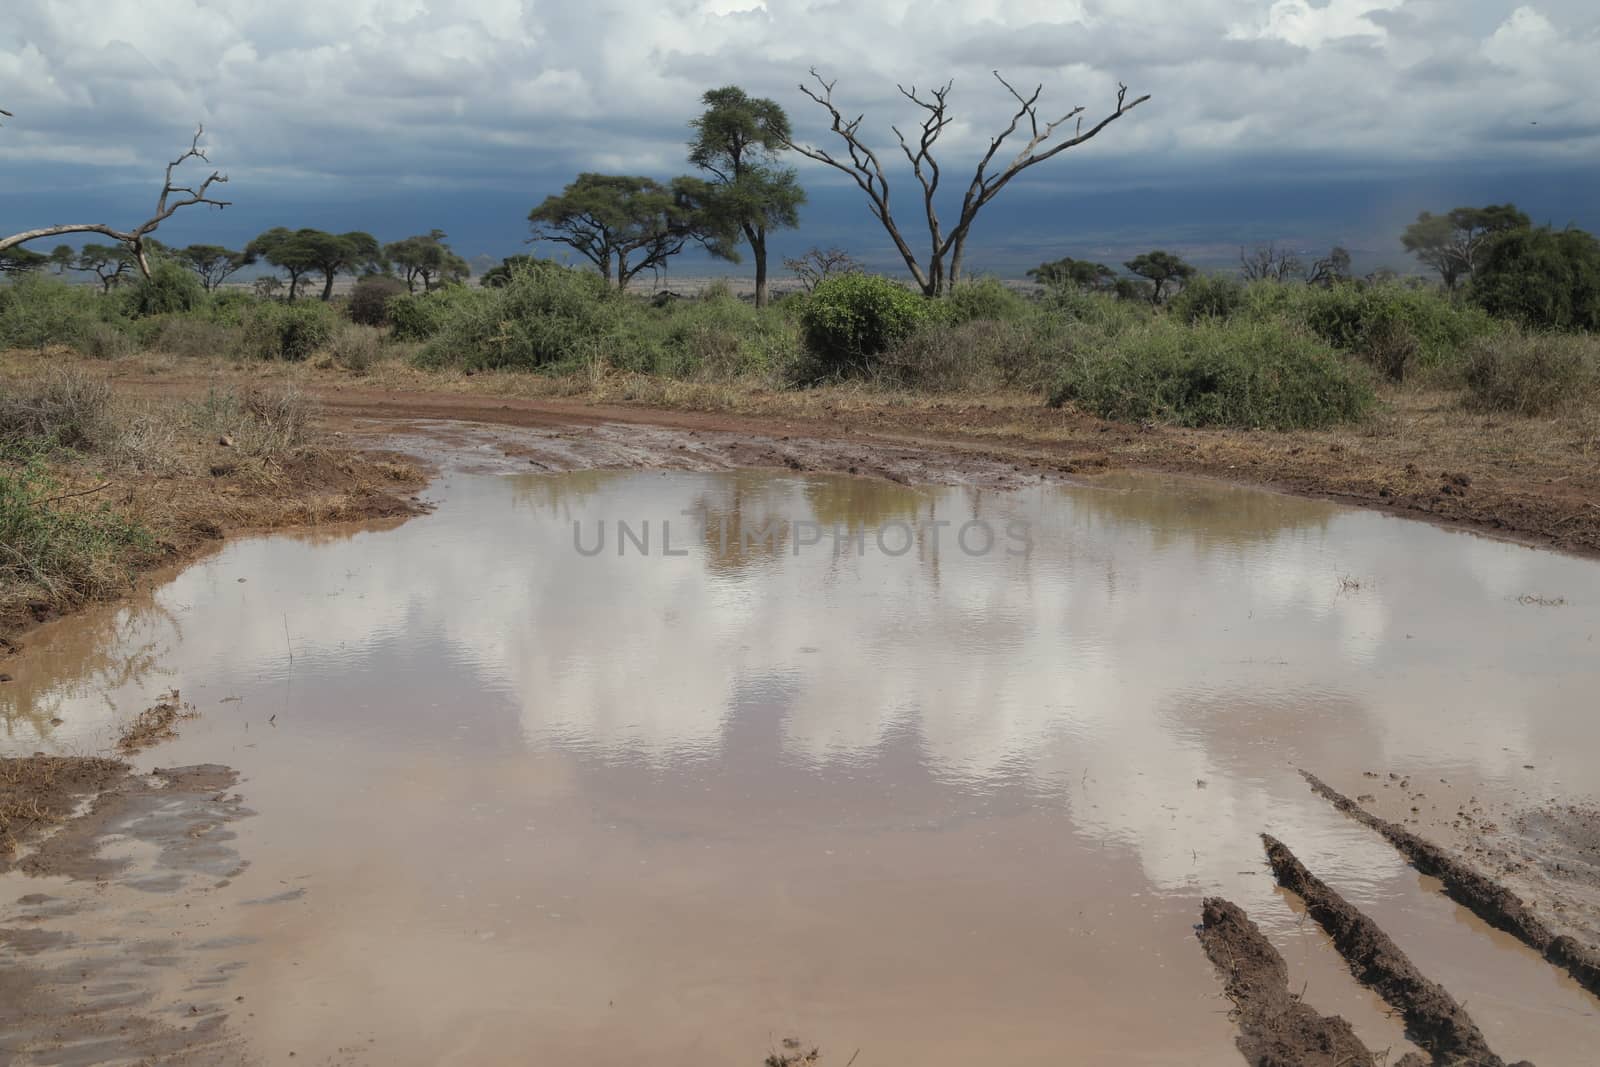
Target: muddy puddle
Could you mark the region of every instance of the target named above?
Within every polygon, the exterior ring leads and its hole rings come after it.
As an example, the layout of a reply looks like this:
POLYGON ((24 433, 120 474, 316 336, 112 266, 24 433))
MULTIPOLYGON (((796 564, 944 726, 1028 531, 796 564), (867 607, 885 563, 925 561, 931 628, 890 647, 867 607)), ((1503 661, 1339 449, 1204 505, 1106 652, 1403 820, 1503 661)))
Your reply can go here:
MULTIPOLYGON (((766 472, 594 472, 505 476, 451 472, 429 492, 437 510, 394 529, 239 540, 133 602, 36 631, 0 689, 0 752, 100 753, 154 696, 178 688, 199 714, 134 761, 138 769, 216 764, 232 768, 225 861, 162 867, 171 848, 125 828, 104 845, 129 871, 118 879, 0 875, 1 960, 49 975, 104 974, 105 997, 172 1033, 201 1029, 197 1062, 397 1063, 755 1064, 794 1036, 835 1064, 1238 1064, 1229 1003, 1193 932, 1206 896, 1243 907, 1286 957, 1291 987, 1395 1060, 1411 1047, 1381 1001, 1359 986, 1297 899, 1277 890, 1258 835, 1280 837, 1465 1004, 1495 1049, 1545 1066, 1591 1062, 1600 1003, 1532 952, 1442 895, 1381 840, 1308 791, 1301 767, 1426 829, 1450 824, 1456 801, 1505 810, 1600 796, 1600 565, 1328 504, 1206 484, 1145 478, 997 491, 766 472), (1433 781, 1450 802, 1411 799, 1433 781)), ((0 1044, 22 1062, 96 1062, 117 1019, 72 1000, 71 978, 34 991, 89 1019, 52 1028, 0 1015, 0 1044)))

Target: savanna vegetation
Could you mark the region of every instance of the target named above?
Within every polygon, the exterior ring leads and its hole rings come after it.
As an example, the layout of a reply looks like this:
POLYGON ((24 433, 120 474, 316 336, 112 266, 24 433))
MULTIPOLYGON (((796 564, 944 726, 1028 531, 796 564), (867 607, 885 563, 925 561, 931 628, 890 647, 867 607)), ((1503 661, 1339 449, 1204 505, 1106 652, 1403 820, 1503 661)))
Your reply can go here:
POLYGON ((756 395, 797 398, 840 387, 939 403, 986 396, 1133 425, 1295 432, 1367 426, 1419 394, 1460 413, 1573 421, 1580 459, 1600 443, 1600 242, 1580 230, 1537 227, 1511 204, 1421 214, 1399 240, 1436 279, 1355 274, 1344 248, 1310 259, 1272 245, 1242 251, 1236 271, 1203 273, 1172 250, 1155 248, 1113 265, 1065 256, 1032 269, 1029 287, 963 274, 963 257, 978 214, 1016 174, 1096 135, 1143 101, 1120 90, 1113 110, 1093 124, 1041 119, 1038 93, 1009 89, 1018 106, 976 167, 954 224, 946 229, 934 206, 940 172, 933 150, 951 118, 948 87, 902 90, 926 115, 920 131, 899 143, 924 196, 930 253, 918 258, 887 206, 885 169, 821 78, 803 92, 825 111, 849 161, 798 142, 782 107, 729 86, 706 93, 685 147, 695 173, 671 179, 584 173, 530 209, 527 230, 536 243, 563 248, 580 267, 533 255, 514 255, 476 279, 439 229, 386 242, 367 232, 274 227, 237 249, 206 243, 171 249, 151 234, 177 207, 214 201, 215 173, 193 193, 176 185, 172 169, 202 154, 197 142, 170 167, 155 217, 131 230, 93 229, 110 240, 34 253, 23 245, 73 228, 47 228, 0 242, 0 352, 10 351, 0 411, 0 570, 10 603, 71 603, 115 587, 126 567, 174 542, 173 522, 112 506, 116 494, 83 483, 173 462, 197 475, 219 439, 265 472, 286 469, 280 456, 303 445, 304 422, 258 394, 137 412, 86 377, 51 376, 49 355, 69 351, 108 367, 153 356, 177 365, 296 366, 340 376, 410 375, 407 383, 541 380, 555 393, 632 397, 679 404, 693 385, 700 406, 756 395), (805 195, 784 156, 790 150, 850 175, 905 261, 913 284, 866 272, 841 248, 816 249, 783 263, 794 284, 770 284, 769 235, 799 226, 805 195), (754 259, 754 300, 717 284, 692 297, 635 295, 628 283, 691 246, 729 261, 754 259), (271 269, 247 286, 235 280, 249 267, 271 269), (996 154, 1009 137, 1026 139, 1016 154, 996 154))

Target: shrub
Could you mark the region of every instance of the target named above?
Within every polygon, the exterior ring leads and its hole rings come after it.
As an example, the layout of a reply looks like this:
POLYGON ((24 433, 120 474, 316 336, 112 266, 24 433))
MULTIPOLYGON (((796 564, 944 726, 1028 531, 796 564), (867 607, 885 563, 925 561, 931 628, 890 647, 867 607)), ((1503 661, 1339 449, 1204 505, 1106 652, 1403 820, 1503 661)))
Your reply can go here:
POLYGON ((1556 231, 1546 227, 1505 232, 1491 240, 1474 275, 1471 288, 1472 298, 1492 315, 1510 319, 1535 328, 1600 330, 1600 241, 1585 231, 1574 229, 1556 231))
POLYGON ((238 325, 228 325, 197 315, 164 315, 141 324, 138 335, 144 348, 186 358, 203 358, 234 355, 243 343, 243 331, 238 325))
POLYGON ((1153 419, 1191 426, 1286 429, 1320 427, 1362 418, 1373 402, 1372 389, 1359 370, 1321 341, 1291 322, 1236 320, 1226 323, 1205 319, 1190 328, 1158 317, 1122 333, 1111 343, 1076 346, 1069 352, 1050 399, 1053 406, 1071 402, 1102 417, 1127 421, 1153 419))
POLYGON ((986 277, 970 282, 964 282, 953 287, 943 301, 940 313, 953 323, 963 323, 979 320, 1010 320, 1024 317, 1029 312, 1029 300, 994 277, 986 277))
POLYGON ((159 260, 152 265, 151 276, 126 289, 128 313, 135 317, 140 317, 191 312, 207 304, 207 295, 199 279, 190 271, 172 262, 159 260))
POLYGON ((242 394, 214 389, 190 408, 189 420, 199 430, 208 435, 226 435, 233 439, 238 450, 247 455, 271 457, 297 448, 309 442, 315 406, 309 395, 291 385, 249 390, 242 394))
POLYGON ((1469 406, 1482 410, 1512 412, 1525 415, 1539 415, 1561 410, 1600 395, 1600 339, 1591 336, 1528 332, 1517 327, 1508 327, 1494 334, 1476 339, 1469 348, 1464 372, 1469 406))
POLYGON ((1168 303, 1171 313, 1183 321, 1191 324, 1206 318, 1228 319, 1243 307, 1245 299, 1243 285, 1235 279, 1224 275, 1209 274, 1195 277, 1168 303))
POLYGON ((766 375, 793 362, 801 350, 798 329, 788 315, 774 308, 759 309, 730 295, 675 302, 655 309, 625 303, 615 332, 601 353, 613 364, 628 370, 676 376, 719 380, 745 375, 766 375))
POLYGON ((1393 382, 1403 381, 1418 360, 1422 347, 1418 337, 1404 317, 1391 311, 1383 311, 1366 325, 1358 353, 1381 374, 1393 382))
POLYGON ((440 331, 453 310, 459 310, 475 295, 463 287, 452 287, 434 293, 415 295, 398 295, 390 297, 385 304, 385 311, 391 326, 391 335, 395 340, 428 341, 440 331))
POLYGON ((351 320, 358 324, 374 327, 388 326, 390 320, 388 302, 395 297, 410 294, 406 284, 398 279, 381 275, 361 279, 355 285, 348 300, 347 311, 351 320))
POLYGON ((58 279, 30 274, 0 287, 0 350, 11 348, 42 348, 53 344, 80 345, 101 319, 116 312, 114 303, 89 287, 70 285, 58 279))
POLYGON ((1291 283, 1257 282, 1245 288, 1243 313, 1259 321, 1286 317, 1303 323, 1333 347, 1361 355, 1382 368, 1394 358, 1395 346, 1408 334, 1415 343, 1415 352, 1407 358, 1402 375, 1414 367, 1443 367, 1459 364, 1468 342, 1492 329, 1492 322, 1481 308, 1451 300, 1448 295, 1434 287, 1410 287, 1392 282, 1372 283, 1353 281, 1322 287, 1291 283))
POLYGON ((439 327, 418 359, 426 365, 456 364, 474 368, 514 368, 535 369, 568 366, 601 350, 619 325, 621 302, 597 274, 562 268, 517 270, 506 285, 492 290, 468 290, 463 287, 423 297, 422 302, 441 300, 439 327))
POLYGON ((830 278, 817 284, 800 312, 806 346, 817 361, 816 378, 872 369, 877 356, 930 317, 930 304, 921 296, 886 278, 853 273, 830 278))
POLYGON ((53 447, 88 448, 100 441, 106 432, 111 401, 111 388, 107 381, 72 370, 55 370, 35 379, 14 383, 0 397, 0 443, 30 451, 44 450, 53 447))
POLYGON ((933 391, 975 390, 993 386, 1038 387, 1045 383, 1046 371, 1061 346, 1061 323, 1044 315, 1022 320, 977 319, 955 324, 928 322, 884 352, 879 361, 880 372, 902 385, 933 391))
POLYGON ((381 351, 381 337, 376 327, 356 324, 343 324, 335 332, 328 346, 328 351, 334 363, 358 374, 365 374, 378 359, 381 351))
POLYGON ((246 315, 243 324, 243 339, 245 351, 256 359, 302 361, 330 341, 337 322, 336 315, 331 308, 318 300, 290 303, 260 303, 246 315))
POLYGON ((84 355, 96 360, 112 360, 131 354, 136 348, 135 342, 124 329, 106 322, 93 322, 87 326, 75 343, 75 347, 84 355))

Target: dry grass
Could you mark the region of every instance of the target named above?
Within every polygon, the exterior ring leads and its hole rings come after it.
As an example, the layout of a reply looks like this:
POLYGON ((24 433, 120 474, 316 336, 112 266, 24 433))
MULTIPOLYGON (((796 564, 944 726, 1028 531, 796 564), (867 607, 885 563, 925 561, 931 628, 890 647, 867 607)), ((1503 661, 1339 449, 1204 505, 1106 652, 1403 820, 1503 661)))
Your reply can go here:
POLYGON ((124 754, 132 754, 161 742, 176 737, 175 724, 182 720, 196 718, 198 714, 193 705, 181 702, 179 690, 173 689, 154 704, 137 715, 129 722, 120 735, 117 744, 118 751, 124 754))
POLYGON ((188 556, 229 530, 274 528, 398 515, 415 509, 406 499, 423 481, 422 473, 405 464, 334 448, 317 427, 317 404, 293 379, 239 379, 218 383, 201 395, 138 397, 108 384, 102 364, 12 353, 0 358, 0 394, 11 417, 0 418, 0 531, 5 530, 5 503, 11 500, 17 546, 0 536, 0 632, 125 589, 138 569, 188 556))

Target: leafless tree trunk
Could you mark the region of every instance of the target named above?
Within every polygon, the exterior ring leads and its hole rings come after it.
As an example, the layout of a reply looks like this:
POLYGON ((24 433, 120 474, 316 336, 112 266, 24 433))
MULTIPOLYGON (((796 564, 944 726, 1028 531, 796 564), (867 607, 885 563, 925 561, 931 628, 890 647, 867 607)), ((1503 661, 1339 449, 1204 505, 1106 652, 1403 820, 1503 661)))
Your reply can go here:
POLYGON ((1006 128, 990 139, 989 148, 980 160, 964 194, 956 224, 945 233, 934 202, 942 172, 932 151, 941 133, 952 121, 946 102, 953 83, 947 82, 927 95, 897 85, 902 94, 926 113, 914 143, 892 127, 921 187, 930 241, 926 267, 908 244, 891 213, 889 183, 879 157, 861 138, 862 115, 847 121, 832 99, 835 82, 825 80, 812 68, 817 89, 802 84, 799 90, 829 112, 832 131, 844 141, 849 161, 835 157, 826 150, 790 141, 787 147, 850 176, 867 196, 874 216, 880 221, 926 296, 940 296, 960 279, 966 241, 977 215, 1017 174, 1066 150, 1090 140, 1112 122, 1150 98, 1148 94, 1128 101, 1126 85, 1119 85, 1115 111, 1085 129, 1080 105, 1053 121, 1040 123, 1037 106, 1042 84, 1024 97, 995 70, 995 77, 1019 104, 1006 128), (1001 170, 989 171, 1005 141, 1026 121, 1029 140, 1001 170), (1074 122, 1072 137, 1050 144, 1054 133, 1067 122, 1074 122))
POLYGON ((208 195, 213 184, 227 183, 227 176, 214 171, 197 187, 174 185, 174 171, 192 157, 209 162, 204 150, 198 146, 204 127, 199 125, 188 149, 167 165, 164 182, 153 216, 131 230, 119 230, 103 223, 83 223, 49 226, 0 238, 0 251, 34 240, 72 233, 98 233, 127 245, 145 278, 151 276, 144 241, 163 222, 182 208, 197 204, 207 204, 221 209, 231 204, 208 195))

